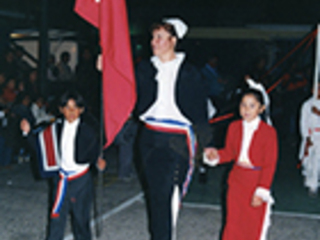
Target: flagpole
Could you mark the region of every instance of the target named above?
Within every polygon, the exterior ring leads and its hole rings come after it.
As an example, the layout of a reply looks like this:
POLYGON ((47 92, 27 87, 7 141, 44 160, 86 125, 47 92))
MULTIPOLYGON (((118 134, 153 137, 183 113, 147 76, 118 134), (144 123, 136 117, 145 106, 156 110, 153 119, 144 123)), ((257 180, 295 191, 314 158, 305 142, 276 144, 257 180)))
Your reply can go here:
MULTIPOLYGON (((95 217, 95 226, 96 236, 97 238, 101 237, 103 228, 103 220, 100 215, 102 211, 103 188, 104 182, 104 175, 103 170, 98 169, 97 181, 97 185, 95 193, 96 198, 95 199, 95 211, 94 209, 95 217)), ((100 157, 103 158, 103 103, 102 105, 103 93, 102 88, 101 86, 100 88, 100 138, 100 157)), ((102 82, 101 80, 101 85, 102 87, 102 82)))
POLYGON ((315 63, 314 78, 313 95, 314 100, 316 100, 318 97, 318 90, 319 72, 320 54, 320 43, 319 32, 320 24, 317 25, 316 34, 316 46, 315 53, 316 51, 315 58, 315 63))
MULTIPOLYGON (((101 237, 102 233, 103 227, 102 225, 103 221, 102 217, 100 215, 102 211, 103 188, 104 182, 104 170, 102 170, 98 168, 97 179, 94 195, 95 196, 94 207, 94 212, 95 228, 96 236, 97 238, 101 237)), ((103 157, 103 145, 104 147, 103 141, 104 137, 103 132, 104 134, 103 119, 103 99, 102 82, 102 78, 100 84, 100 104, 99 129, 100 151, 99 158, 101 158, 105 160, 103 157)))
MULTIPOLYGON (((94 212, 95 214, 95 227, 96 237, 99 238, 101 237, 103 228, 103 220, 100 214, 102 211, 103 188, 104 182, 104 177, 103 170, 98 169, 97 181, 97 185, 95 193, 96 198, 95 201, 95 208, 94 212)), ((104 63, 100 62, 101 63, 101 69, 97 69, 101 71, 100 92, 100 146, 100 157, 103 158, 103 145, 104 147, 103 141, 104 137, 103 132, 104 134, 103 109, 103 76, 103 64, 104 63)), ((99 7, 99 11, 98 12, 99 16, 99 20, 98 22, 99 26, 98 30, 100 27, 101 7, 99 7)), ((96 4, 101 4, 100 0, 95 0, 96 4)), ((101 52, 103 51, 102 47, 100 46, 101 52)), ((99 36, 101 33, 99 30, 99 36)), ((102 59, 103 58, 99 59, 101 62, 102 59)), ((101 39, 101 36, 98 38, 101 39)))

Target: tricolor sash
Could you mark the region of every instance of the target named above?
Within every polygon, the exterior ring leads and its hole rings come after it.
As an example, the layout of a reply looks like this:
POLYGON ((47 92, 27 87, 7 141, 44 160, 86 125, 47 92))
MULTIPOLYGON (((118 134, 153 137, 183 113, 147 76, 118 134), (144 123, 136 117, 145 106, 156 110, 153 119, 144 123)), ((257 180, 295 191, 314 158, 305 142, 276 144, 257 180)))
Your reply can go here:
POLYGON ((51 218, 55 218, 59 217, 59 213, 65 196, 67 189, 68 181, 70 181, 78 178, 84 175, 88 172, 89 168, 88 168, 83 171, 79 172, 68 172, 61 169, 60 169, 59 173, 60 177, 57 188, 56 193, 55 199, 51 213, 51 218))
POLYGON ((58 144, 56 132, 56 123, 54 123, 39 133, 38 134, 36 141, 37 158, 38 162, 39 173, 42 178, 46 178, 51 177, 58 174, 60 167, 60 157, 58 149, 58 144))
POLYGON ((187 173, 186 178, 183 184, 182 196, 183 198, 186 194, 188 190, 189 185, 192 179, 192 175, 194 170, 194 160, 196 153, 196 149, 197 143, 195 135, 191 126, 185 123, 180 122, 178 121, 166 119, 161 119, 161 120, 149 117, 145 119, 145 123, 146 127, 150 129, 155 131, 171 133, 176 134, 184 134, 186 135, 187 143, 189 154, 189 168, 187 173))

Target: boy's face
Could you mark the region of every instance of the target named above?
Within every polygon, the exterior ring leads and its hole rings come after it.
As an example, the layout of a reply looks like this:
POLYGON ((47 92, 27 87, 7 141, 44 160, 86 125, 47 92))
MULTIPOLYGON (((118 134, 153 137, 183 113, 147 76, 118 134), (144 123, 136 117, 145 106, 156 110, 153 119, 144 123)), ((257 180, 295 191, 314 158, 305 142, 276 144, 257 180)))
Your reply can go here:
POLYGON ((77 106, 75 100, 73 99, 69 99, 66 105, 66 106, 60 108, 60 112, 63 114, 65 119, 70 123, 71 123, 77 119, 79 118, 82 113, 84 109, 77 106))

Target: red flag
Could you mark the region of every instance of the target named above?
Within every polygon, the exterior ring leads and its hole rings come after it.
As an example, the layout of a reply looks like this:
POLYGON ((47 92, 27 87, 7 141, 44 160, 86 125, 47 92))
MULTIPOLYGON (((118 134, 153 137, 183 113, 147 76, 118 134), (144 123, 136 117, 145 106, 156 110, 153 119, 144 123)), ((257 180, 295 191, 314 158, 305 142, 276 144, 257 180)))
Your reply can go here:
POLYGON ((134 74, 131 50, 128 22, 125 0, 77 0, 75 6, 75 11, 82 17, 100 30, 100 43, 102 50, 103 103, 104 107, 104 123, 107 139, 107 146, 109 146, 128 118, 134 106, 136 99, 134 74))

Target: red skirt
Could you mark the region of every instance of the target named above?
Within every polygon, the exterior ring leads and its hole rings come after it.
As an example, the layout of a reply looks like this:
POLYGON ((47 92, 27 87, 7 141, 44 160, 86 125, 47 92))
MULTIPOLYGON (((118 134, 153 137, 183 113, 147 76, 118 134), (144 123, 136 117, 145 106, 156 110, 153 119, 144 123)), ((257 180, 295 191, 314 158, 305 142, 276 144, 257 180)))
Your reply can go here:
POLYGON ((260 240, 263 232, 268 204, 264 202, 260 207, 252 207, 251 204, 252 198, 258 186, 258 182, 260 175, 260 171, 235 165, 230 174, 228 181, 227 206, 227 212, 226 225, 223 234, 223 240, 260 240))

